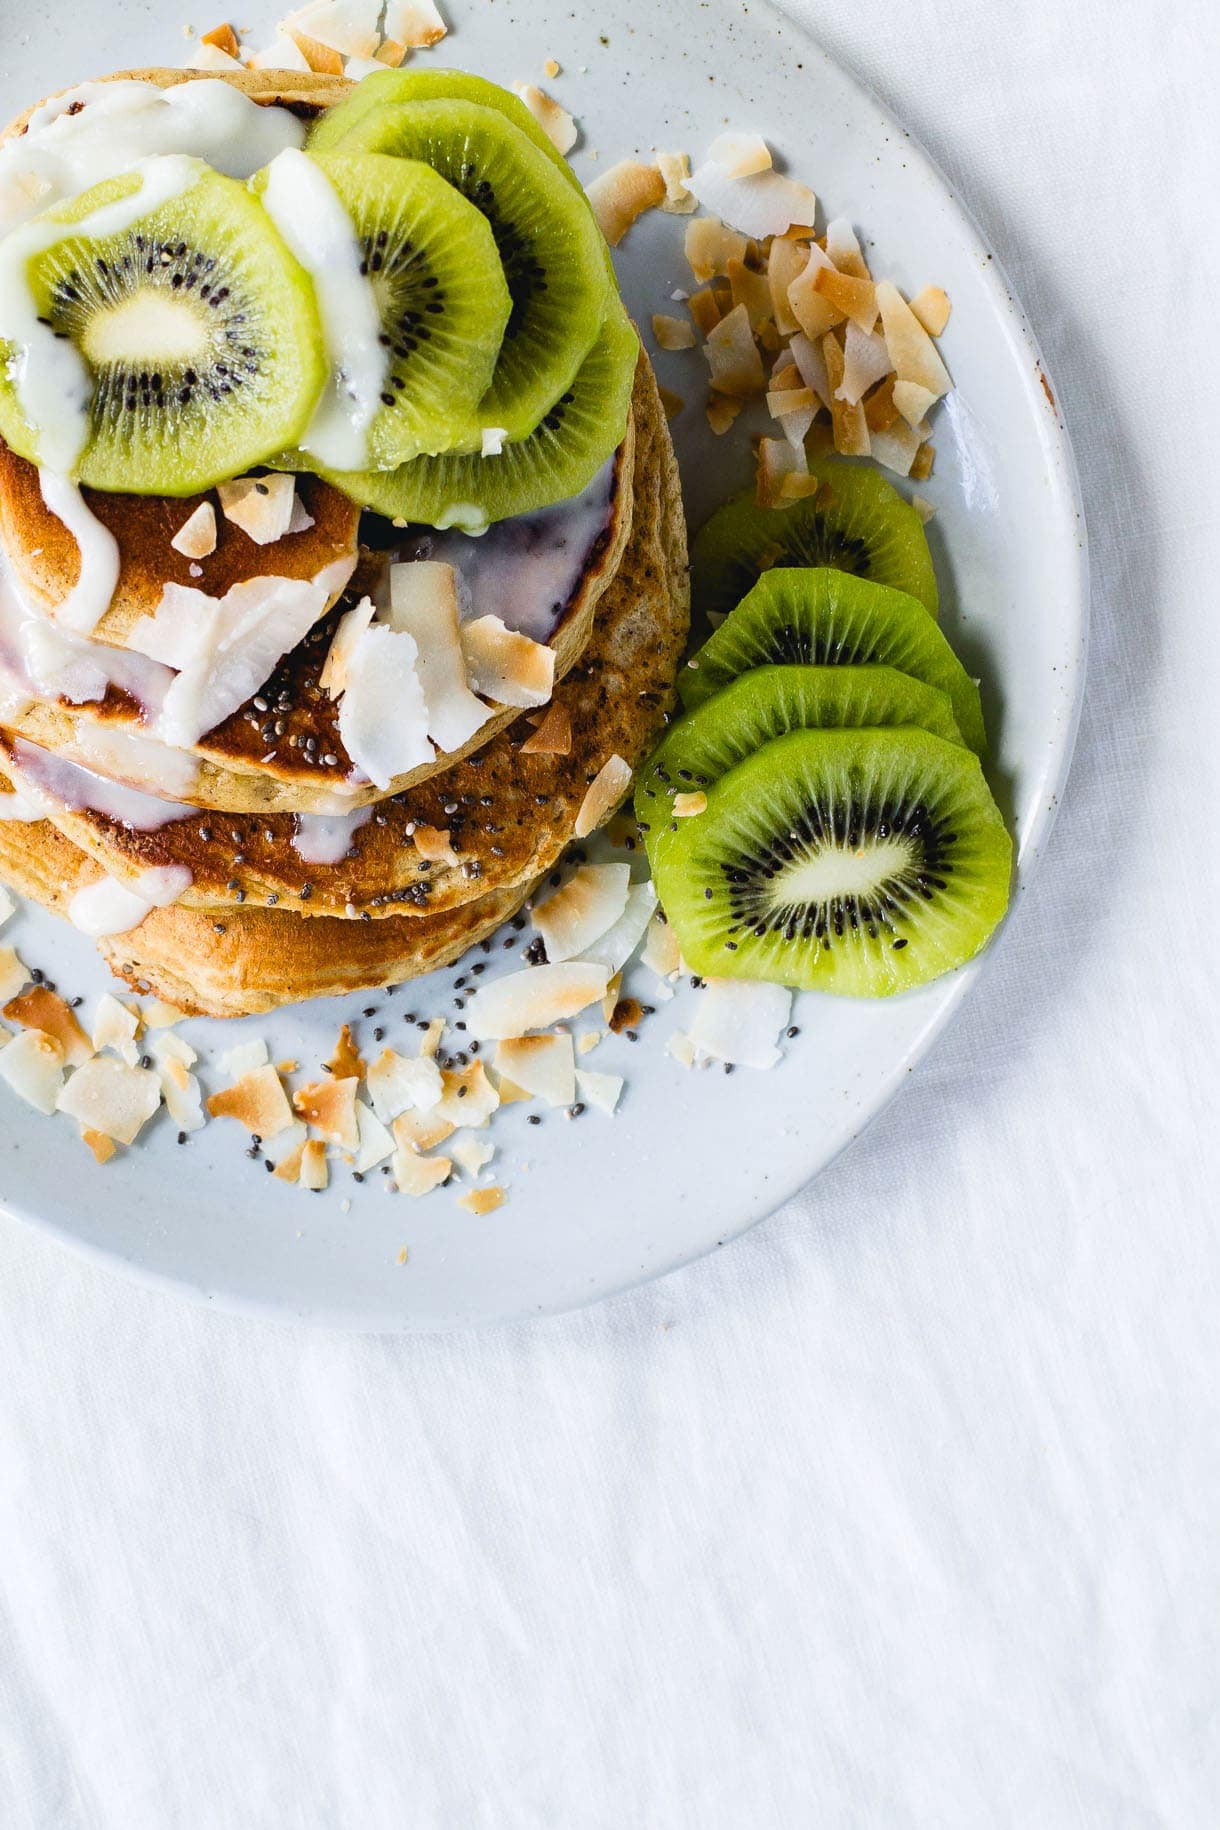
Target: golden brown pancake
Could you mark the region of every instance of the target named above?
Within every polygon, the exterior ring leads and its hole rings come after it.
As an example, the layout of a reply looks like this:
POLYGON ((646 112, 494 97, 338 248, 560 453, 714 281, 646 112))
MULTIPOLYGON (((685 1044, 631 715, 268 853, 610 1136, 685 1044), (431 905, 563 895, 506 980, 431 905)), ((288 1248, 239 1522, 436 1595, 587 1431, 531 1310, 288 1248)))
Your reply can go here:
MULTIPOLYGON (((552 704, 568 714, 573 739, 566 755, 529 754, 521 749, 535 726, 520 716, 469 756, 426 781, 379 803, 368 822, 352 835, 350 855, 334 864, 306 862, 292 844, 299 827, 294 815, 194 813, 148 831, 131 830, 100 812, 50 809, 57 827, 120 880, 154 867, 185 866, 194 878, 183 905, 208 908, 240 900, 247 906, 287 906, 314 918, 352 913, 381 918, 446 911, 545 873, 569 842, 588 786, 611 755, 618 754, 634 769, 652 747, 673 701, 673 685, 688 628, 685 533, 677 472, 651 369, 641 364, 632 493, 636 505, 631 539, 601 601, 584 655, 553 691, 552 704), (448 832, 458 864, 423 861, 411 835, 416 824, 448 832)), ((21 785, 21 758, 4 738, 9 768, 21 785)))

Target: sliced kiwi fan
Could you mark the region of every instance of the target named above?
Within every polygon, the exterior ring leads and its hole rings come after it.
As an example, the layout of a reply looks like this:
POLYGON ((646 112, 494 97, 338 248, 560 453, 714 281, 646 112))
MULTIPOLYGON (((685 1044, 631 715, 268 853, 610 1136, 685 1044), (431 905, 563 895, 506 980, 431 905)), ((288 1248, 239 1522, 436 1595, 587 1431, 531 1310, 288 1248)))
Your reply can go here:
POLYGON ((709 786, 705 812, 676 822, 677 830, 655 860, 655 883, 688 965, 700 975, 754 978, 845 995, 879 997, 912 988, 965 963, 986 943, 1007 907, 1013 846, 974 753, 921 728, 801 730, 774 738, 709 786))
POLYGON ((695 610, 705 615, 728 612, 771 566, 831 567, 911 594, 935 617, 938 606, 937 584, 924 528, 916 512, 878 472, 841 460, 828 459, 810 463, 809 472, 821 485, 816 494, 781 508, 760 508, 752 492, 732 499, 710 517, 692 543, 692 593, 695 610))
POLYGON ((963 739, 978 752, 986 746, 979 691, 936 624, 914 597, 830 568, 779 567, 765 573, 709 639, 679 679, 680 692, 688 707, 703 703, 727 683, 752 667, 788 663, 804 665, 877 664, 893 667, 947 694, 963 739))
MULTIPOLYGON (((300 438, 326 379, 323 339, 312 285, 247 187, 202 166, 188 187, 121 230, 99 236, 70 228, 137 189, 142 180, 134 174, 106 181, 42 218, 69 231, 30 259, 28 275, 40 317, 80 352, 91 379, 88 438, 78 466, 81 481, 106 492, 185 496, 248 469, 300 438)), ((37 461, 37 441, 21 412, 7 364, 0 362, 0 432, 18 453, 37 461)))

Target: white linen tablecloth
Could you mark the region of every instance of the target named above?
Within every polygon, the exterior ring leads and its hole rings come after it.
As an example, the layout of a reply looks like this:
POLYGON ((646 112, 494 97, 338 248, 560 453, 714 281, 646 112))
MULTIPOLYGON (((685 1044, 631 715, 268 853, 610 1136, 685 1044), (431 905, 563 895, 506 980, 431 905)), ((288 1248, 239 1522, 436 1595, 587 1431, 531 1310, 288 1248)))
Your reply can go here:
MULTIPOLYGON (((6 1830, 211 1830, 492 1826, 768 1830, 773 1826, 1154 1826, 1206 1830, 1220 1821, 1220 1125, 1217 1121, 1220 519, 1216 476, 1220 37, 1211 0, 1084 0, 1078 5, 823 0, 801 8, 832 51, 876 86, 934 153, 975 210, 1031 312, 1074 433, 1091 527, 1096 601, 1090 691, 1068 799, 1038 880, 968 1008, 896 1104, 812 1189, 733 1248, 662 1283, 564 1320, 462 1338, 383 1340, 294 1332, 201 1311, 91 1268, 16 1225, 0 1226, 0 1822, 6 1830)), ((0 38, 52 27, 0 0, 0 38)))

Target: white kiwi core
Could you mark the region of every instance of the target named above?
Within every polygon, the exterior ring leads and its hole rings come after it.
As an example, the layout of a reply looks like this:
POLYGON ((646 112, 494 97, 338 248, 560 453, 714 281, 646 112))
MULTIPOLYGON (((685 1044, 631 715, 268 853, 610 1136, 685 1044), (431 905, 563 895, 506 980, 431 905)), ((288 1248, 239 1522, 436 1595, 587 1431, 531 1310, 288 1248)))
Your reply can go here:
POLYGON ((142 290, 91 316, 82 338, 83 353, 94 367, 124 366, 145 369, 158 365, 175 365, 206 360, 209 349, 208 326, 196 307, 187 301, 158 291, 142 290))

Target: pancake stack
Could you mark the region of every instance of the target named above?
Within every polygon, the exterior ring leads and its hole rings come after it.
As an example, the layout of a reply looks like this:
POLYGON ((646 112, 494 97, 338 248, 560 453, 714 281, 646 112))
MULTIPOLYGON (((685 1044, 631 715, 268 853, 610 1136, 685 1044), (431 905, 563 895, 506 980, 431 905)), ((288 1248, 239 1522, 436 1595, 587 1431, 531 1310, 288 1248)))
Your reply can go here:
MULTIPOLYGON (((117 976, 194 1014, 243 1015, 302 999, 395 983, 451 962, 516 911, 573 840, 613 811, 667 718, 688 625, 685 527, 673 454, 652 371, 639 355, 625 441, 577 501, 498 523, 482 538, 395 525, 365 512, 319 476, 272 474, 262 492, 293 488, 291 518, 279 537, 259 544, 220 490, 185 498, 84 492, 85 503, 118 545, 118 583, 103 621, 84 642, 56 622, 83 563, 73 533, 46 505, 35 466, 0 443, 0 875, 17 890, 86 928, 117 976), (491 615, 553 651, 550 697, 467 672, 490 711, 470 737, 377 785, 345 749, 335 688, 347 630, 390 601, 413 564, 430 563, 460 581, 462 628, 491 615), (168 664, 149 657, 146 633, 170 587, 224 602, 268 577, 312 589, 305 631, 238 705, 194 742, 166 738, 168 664), (195 552, 186 531, 199 509, 215 516, 213 548, 195 552), (79 683, 102 645, 106 660, 104 689, 79 683)), ((273 100, 268 84, 250 75, 251 89, 273 100)))

